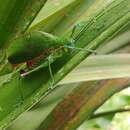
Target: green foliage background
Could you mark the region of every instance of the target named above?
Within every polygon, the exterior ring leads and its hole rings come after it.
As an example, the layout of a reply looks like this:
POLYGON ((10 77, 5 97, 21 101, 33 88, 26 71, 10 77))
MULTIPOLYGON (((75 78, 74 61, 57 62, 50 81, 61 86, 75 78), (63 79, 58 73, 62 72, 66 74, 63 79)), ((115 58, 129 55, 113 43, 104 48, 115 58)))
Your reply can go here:
MULTIPOLYGON (((92 56, 93 62, 90 58, 91 64, 86 64, 87 60, 79 66, 79 71, 78 68, 75 69, 76 73, 72 72, 72 74, 78 75, 78 82, 74 84, 71 75, 68 79, 70 84, 69 85, 66 79, 63 82, 59 83, 57 89, 50 92, 48 90, 49 85, 50 87, 51 82, 49 74, 48 69, 46 68, 39 72, 34 73, 27 78, 22 78, 19 80, 20 74, 16 71, 11 74, 12 68, 6 58, 0 59, 2 62, 1 68, 0 86, 1 84, 0 91, 0 111, 1 113, 0 118, 1 120, 0 125, 1 129, 5 128, 20 114, 28 109, 35 104, 29 111, 24 113, 6 129, 11 130, 38 130, 40 124, 44 124, 44 120, 47 116, 54 109, 57 104, 66 98, 69 94, 74 92, 75 88, 79 88, 83 85, 81 81, 85 81, 86 86, 92 87, 94 89, 94 83, 96 88, 101 82, 101 89, 102 87, 102 81, 93 81, 95 77, 99 80, 103 80, 105 82, 103 77, 110 80, 111 83, 110 96, 108 92, 106 95, 106 99, 102 98, 102 102, 112 95, 120 90, 129 86, 129 82, 123 85, 125 86, 116 90, 116 84, 111 84, 115 81, 111 80, 111 78, 121 78, 118 82, 117 86, 120 85, 121 80, 123 83, 123 78, 129 79, 129 61, 130 57, 129 52, 129 45, 130 39, 128 38, 130 33, 129 30, 129 25, 130 17, 128 9, 130 6, 129 0, 122 1, 124 0, 109 0, 89 0, 85 1, 81 0, 60 0, 48 0, 48 1, 27 31, 32 31, 36 29, 51 33, 58 36, 68 37, 71 33, 73 26, 78 23, 82 24, 92 20, 93 22, 93 17, 95 17, 95 21, 94 22, 88 31, 83 34, 79 42, 83 47, 95 49, 100 42, 103 43, 97 50, 99 57, 92 56), (117 8, 113 13, 120 12, 120 13, 113 17, 109 12, 100 20, 96 20, 96 15, 101 11, 106 9, 112 3, 113 8, 117 8), (83 68, 84 73, 86 69, 90 70, 90 73, 94 73, 90 79, 90 76, 84 80, 80 73, 83 68), (19 94, 19 85, 22 86, 23 91, 25 98, 24 104, 21 103, 21 98, 19 94), (100 66, 98 57, 102 59, 102 61, 107 58, 107 63, 102 62, 100 66), (91 45, 87 45, 86 42, 87 40, 88 44, 91 40, 95 40, 91 45), (118 8, 118 6, 113 6, 120 3, 120 2, 124 3, 118 8), (119 9, 124 7, 124 5, 128 5, 125 9, 121 11, 119 9), (103 76, 96 72, 100 71, 104 72, 103 76), (108 53, 112 53, 111 57, 108 57, 104 54, 110 54, 108 53), (100 39, 100 31, 104 34, 100 39), (122 24, 122 20, 125 16, 123 27, 122 24), (118 21, 118 16, 123 18, 118 21), (118 30, 117 32, 114 32, 114 28, 118 30), (39 101, 43 96, 44 98, 39 102, 39 101), (6 73, 10 73, 9 74, 2 76, 6 73), (103 32, 106 28, 107 32, 103 32), (116 68, 120 67, 120 71, 116 68), (2 109, 4 105, 6 109, 2 109), (123 17, 124 13, 126 15, 123 17), (5 67, 7 69, 2 69, 5 67), (94 33, 94 29, 96 30, 94 33), (114 74, 118 73, 118 75, 114 74), (87 38, 85 37, 90 36, 87 38), (112 40, 110 39, 115 38, 112 40)), ((84 122, 77 130, 90 130, 92 129, 97 130, 110 129, 108 128, 119 130, 125 130, 129 129, 129 125, 125 122, 130 121, 128 116, 127 121, 120 123, 119 128, 118 126, 119 122, 124 118, 125 114, 120 114, 105 116, 88 121, 88 118, 90 118, 89 113, 85 113, 85 111, 83 111, 88 117, 83 117, 84 122)), ((90 55, 90 53, 84 52, 76 52, 71 62, 71 57, 67 57, 69 60, 66 62, 62 59, 51 66, 56 70, 60 70, 60 77, 59 73, 55 73, 54 77, 57 83, 70 71, 86 57, 90 55), (72 64, 72 67, 63 66, 66 64, 72 64), (62 71, 61 67, 67 67, 62 71), (82 60, 80 58, 82 54, 82 60), (58 65, 56 68, 56 63, 58 65)), ((102 106, 95 112, 99 112, 108 111, 119 108, 123 108, 129 105, 129 95, 123 92, 118 94, 117 94, 110 99, 102 106)), ((6 40, 11 37, 12 39, 21 34, 27 29, 28 25, 24 26, 24 21, 23 23, 21 19, 21 24, 16 26, 20 31, 13 30, 10 36, 7 33, 7 38, 3 39, 6 40)), ((76 33, 83 27, 80 25, 76 33)), ((28 7, 32 7, 27 1, 28 7)), ((38 9, 36 5, 37 12, 39 12, 39 7, 38 9)), ((69 123, 65 126, 67 126, 69 130, 69 123)), ((90 96, 94 97, 94 93, 90 96)), ((5 57, 2 51, 2 56, 5 57)), ((72 120, 73 121, 72 117, 68 122, 72 120)), ((85 76, 88 72, 86 70, 85 76)), ((81 109, 86 105, 84 104, 81 109)), ((13 27, 12 23, 11 30, 13 27)), ((27 22, 29 25, 31 24, 27 22)), ((77 115, 73 116, 76 117, 77 115)))

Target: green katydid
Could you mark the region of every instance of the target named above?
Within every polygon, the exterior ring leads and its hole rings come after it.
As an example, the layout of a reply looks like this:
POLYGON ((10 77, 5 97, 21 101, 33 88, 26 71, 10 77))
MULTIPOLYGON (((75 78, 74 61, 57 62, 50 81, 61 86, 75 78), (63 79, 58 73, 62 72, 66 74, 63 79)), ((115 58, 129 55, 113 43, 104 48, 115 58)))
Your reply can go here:
POLYGON ((51 77, 53 77, 50 65, 52 63, 58 58, 63 56, 64 52, 65 53, 71 52, 72 49, 82 50, 86 51, 90 51, 90 52, 94 53, 96 52, 92 50, 88 50, 81 48, 76 47, 75 44, 76 41, 79 37, 83 31, 86 31, 87 25, 83 27, 83 28, 78 34, 75 38, 73 38, 76 28, 79 25, 76 25, 72 30, 71 38, 60 38, 58 37, 45 32, 37 31, 30 32, 26 34, 21 37, 14 40, 11 45, 8 49, 9 55, 8 53, 8 57, 9 61, 13 64, 19 64, 25 62, 27 63, 29 67, 31 66, 32 68, 26 72, 21 75, 24 76, 25 76, 44 67, 49 67, 49 69, 51 77))
MULTIPOLYGON (((63 56, 64 54, 69 53, 74 49, 78 50, 89 51, 93 53, 97 53, 93 50, 80 48, 75 46, 75 43, 80 36, 87 28, 87 26, 86 26, 78 33, 76 37, 73 38, 77 25, 72 29, 72 33, 70 37, 71 38, 60 38, 56 36, 51 35, 51 34, 39 31, 35 31, 24 34, 23 36, 18 38, 14 40, 8 49, 8 59, 9 61, 12 65, 19 64, 26 62, 28 64, 30 64, 31 61, 33 64, 33 67, 31 64, 31 68, 27 69, 29 69, 20 75, 22 76, 26 76, 34 72, 39 70, 44 67, 48 67, 49 69, 50 75, 52 80, 52 84, 50 88, 51 90, 54 84, 54 79, 51 67, 51 64, 57 59, 63 56), (36 65, 34 65, 35 62, 36 65)), ((22 101, 24 100, 22 89, 20 87, 20 93, 22 101)))

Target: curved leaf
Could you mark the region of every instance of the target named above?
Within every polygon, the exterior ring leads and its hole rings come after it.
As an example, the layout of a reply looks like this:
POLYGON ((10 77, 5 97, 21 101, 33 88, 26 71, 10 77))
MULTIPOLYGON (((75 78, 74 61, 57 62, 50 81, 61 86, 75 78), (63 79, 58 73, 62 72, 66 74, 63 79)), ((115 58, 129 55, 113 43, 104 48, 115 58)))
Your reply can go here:
POLYGON ((43 6, 46 1, 46 0, 13 0, 0 0, 0 37, 1 35, 0 42, 0 48, 8 46, 5 44, 9 44, 8 41, 15 38, 16 37, 22 33, 24 33, 27 29, 37 14, 43 6))

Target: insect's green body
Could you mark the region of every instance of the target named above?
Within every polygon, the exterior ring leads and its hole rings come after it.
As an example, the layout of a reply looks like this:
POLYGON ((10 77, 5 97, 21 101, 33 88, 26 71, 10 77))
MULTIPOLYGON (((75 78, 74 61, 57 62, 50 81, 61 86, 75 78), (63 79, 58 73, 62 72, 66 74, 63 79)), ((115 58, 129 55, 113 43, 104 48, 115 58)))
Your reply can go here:
MULTIPOLYGON (((25 74, 29 74, 40 69, 41 68, 48 66, 52 63, 58 58, 63 56, 64 54, 69 52, 69 50, 76 49, 80 50, 84 50, 83 48, 79 48, 75 47, 75 43, 76 39, 75 40, 70 38, 69 39, 65 38, 60 38, 51 34, 39 31, 35 31, 24 35, 21 37, 14 40, 11 45, 8 49, 8 60, 13 64, 19 64, 25 62, 29 63, 31 60, 31 62, 35 62, 32 68, 32 65, 31 67, 31 71, 29 68, 29 71, 25 74), (39 57, 40 55, 40 59, 39 57)), ((87 26, 85 26, 79 33, 76 37, 77 38, 80 36, 83 31, 85 31, 87 26)), ((94 52, 91 50, 86 50, 89 51, 94 52)), ((72 31, 72 33, 73 35, 74 31, 72 31)))
POLYGON ((11 64, 14 65, 20 64, 26 62, 27 64, 31 62, 32 62, 33 65, 28 65, 29 69, 26 75, 38 70, 41 68, 45 67, 54 62, 57 58, 61 57, 66 53, 67 53, 69 49, 64 47, 64 45, 71 45, 73 40, 65 38, 60 38, 44 32, 38 31, 34 31, 14 40, 11 45, 8 49, 8 59, 11 64))
POLYGON ((8 57, 9 61, 13 64, 19 64, 23 62, 27 62, 27 61, 31 60, 36 57, 43 53, 45 51, 51 48, 53 50, 54 50, 64 45, 65 44, 69 44, 71 42, 70 40, 66 38, 67 39, 63 38, 60 38, 44 32, 39 31, 36 31, 29 33, 19 38, 18 38, 12 42, 11 46, 8 49, 8 57))
MULTIPOLYGON (((24 69, 24 70, 21 74, 21 76, 25 76, 37 71, 41 69, 41 68, 48 67, 52 81, 52 86, 51 84, 50 88, 53 88, 54 83, 54 79, 53 74, 51 68, 51 64, 57 59, 61 57, 65 54, 70 52, 74 49, 83 50, 93 52, 93 50, 86 50, 82 48, 76 47, 75 44, 77 40, 86 29, 87 27, 85 24, 85 27, 79 32, 75 38, 73 38, 73 34, 74 34, 76 28, 73 29, 71 36, 72 37, 68 39, 66 38, 60 38, 51 34, 39 31, 35 31, 24 34, 23 36, 18 38, 14 40, 8 49, 8 58, 9 62, 13 65, 21 64, 26 62, 27 64, 27 65, 24 69), (28 67, 28 63, 30 64, 30 62, 33 63, 33 67, 32 64, 30 69, 30 65, 28 67)), ((22 91, 21 94, 22 100, 24 99, 23 96, 22 91)))

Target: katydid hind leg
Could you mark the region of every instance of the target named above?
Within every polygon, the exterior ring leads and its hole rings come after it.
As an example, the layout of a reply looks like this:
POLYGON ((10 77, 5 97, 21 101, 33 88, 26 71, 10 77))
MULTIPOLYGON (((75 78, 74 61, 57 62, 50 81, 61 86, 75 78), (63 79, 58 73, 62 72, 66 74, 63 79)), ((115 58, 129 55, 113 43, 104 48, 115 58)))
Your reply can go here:
POLYGON ((48 58, 48 65, 50 76, 52 81, 51 86, 49 89, 53 89, 54 83, 54 78, 51 66, 51 54, 48 58))

